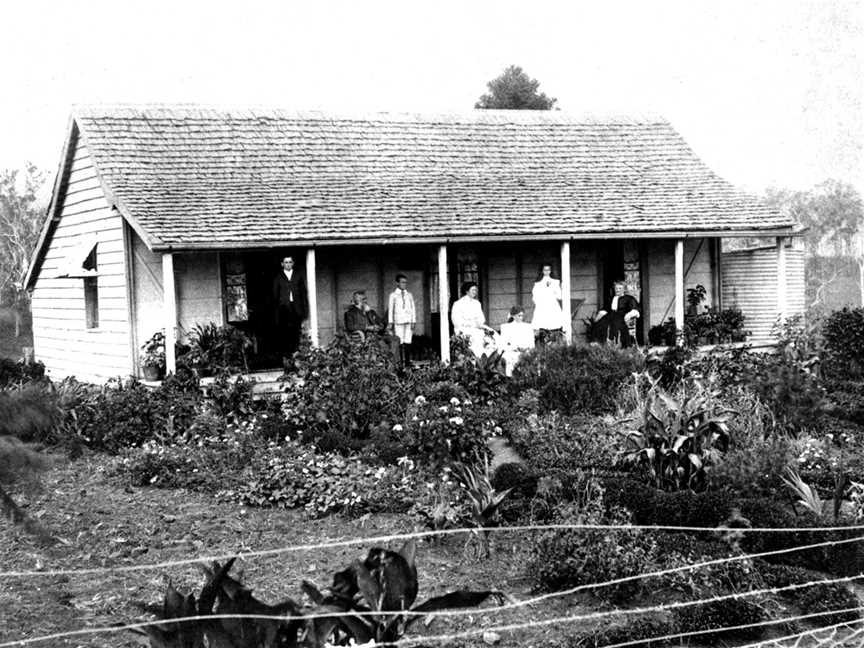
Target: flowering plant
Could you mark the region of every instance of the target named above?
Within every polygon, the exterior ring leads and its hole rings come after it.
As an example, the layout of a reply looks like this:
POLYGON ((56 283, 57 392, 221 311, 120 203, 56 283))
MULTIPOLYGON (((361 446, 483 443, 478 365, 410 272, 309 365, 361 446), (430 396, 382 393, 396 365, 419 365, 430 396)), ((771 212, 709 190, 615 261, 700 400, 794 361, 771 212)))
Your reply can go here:
POLYGON ((491 432, 476 417, 472 402, 454 397, 444 404, 428 401, 421 395, 416 398, 414 402, 408 409, 405 423, 401 426, 406 445, 412 453, 423 456, 436 465, 444 465, 454 460, 471 462, 480 457, 485 456, 487 450, 485 442, 487 437, 491 432))

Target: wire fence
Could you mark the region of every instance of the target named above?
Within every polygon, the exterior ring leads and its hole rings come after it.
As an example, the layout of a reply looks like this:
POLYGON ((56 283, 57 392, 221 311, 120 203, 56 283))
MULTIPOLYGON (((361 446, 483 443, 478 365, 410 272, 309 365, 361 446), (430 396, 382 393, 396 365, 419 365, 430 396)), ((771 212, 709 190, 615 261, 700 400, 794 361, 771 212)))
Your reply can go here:
MULTIPOLYGON (((805 582, 648 606, 609 610, 513 623, 484 625, 455 633, 410 637, 386 644, 396 646, 436 643, 444 645, 490 633, 514 633, 553 625, 597 622, 609 619, 661 613, 731 600, 780 594, 815 586, 848 583, 864 578, 864 574, 834 578, 814 579, 805 582)), ((457 609, 430 613, 412 611, 384 612, 352 612, 351 617, 430 616, 447 618, 475 615, 486 617, 581 592, 729 563, 863 541, 862 535, 762 552, 746 553, 579 586, 481 609, 457 609)), ((864 525, 840 527, 724 529, 699 527, 631 525, 554 524, 488 528, 490 532, 566 530, 657 531, 729 533, 755 533, 848 532, 864 529, 864 525)), ((803 646, 806 641, 815 646, 864 646, 864 628, 860 628, 861 619, 809 630, 748 645, 754 648, 758 646, 803 646)), ((438 536, 477 532, 476 527, 384 535, 286 546, 242 553, 239 557, 248 558, 359 545, 377 544, 438 536)), ((620 643, 609 644, 604 648, 619 648, 649 642, 662 642, 785 624, 832 615, 861 614, 861 606, 837 610, 829 610, 745 624, 640 638, 620 643)), ((231 554, 145 564, 98 568, 0 572, 0 578, 31 578, 67 575, 88 575, 161 569, 226 559, 237 556, 231 554)), ((164 619, 99 627, 88 627, 35 637, 28 637, 0 643, 0 648, 21 646, 82 636, 132 631, 165 624, 164 619)), ((309 621, 344 616, 344 612, 314 612, 290 616, 234 614, 201 615, 170 619, 174 623, 222 619, 241 619, 309 621)))

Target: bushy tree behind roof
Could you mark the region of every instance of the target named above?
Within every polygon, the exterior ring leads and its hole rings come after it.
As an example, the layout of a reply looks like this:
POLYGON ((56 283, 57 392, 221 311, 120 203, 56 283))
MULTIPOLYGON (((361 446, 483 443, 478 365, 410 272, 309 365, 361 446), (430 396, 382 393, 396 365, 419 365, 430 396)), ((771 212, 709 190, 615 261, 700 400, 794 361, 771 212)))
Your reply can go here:
POLYGON ((481 109, 510 109, 549 110, 553 108, 557 100, 538 92, 539 82, 535 79, 530 78, 519 66, 511 65, 498 77, 494 79, 487 84, 489 92, 481 96, 474 108, 481 109))

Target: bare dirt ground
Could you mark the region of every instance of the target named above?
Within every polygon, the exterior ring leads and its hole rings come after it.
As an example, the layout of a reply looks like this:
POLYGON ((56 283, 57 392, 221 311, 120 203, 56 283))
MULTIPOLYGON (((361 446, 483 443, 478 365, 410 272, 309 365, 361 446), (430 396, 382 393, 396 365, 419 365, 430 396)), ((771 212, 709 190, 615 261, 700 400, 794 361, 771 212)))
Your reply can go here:
MULTIPOLYGON (((0 571, 78 569, 136 565, 344 539, 414 531, 408 516, 377 515, 356 521, 335 516, 312 521, 299 511, 250 509, 186 491, 128 487, 111 474, 104 456, 62 463, 44 475, 41 490, 29 495, 13 493, 29 512, 62 541, 47 549, 20 530, 0 520, 0 571)), ((160 603, 168 577, 182 591, 198 591, 202 577, 194 564, 146 571, 31 577, 0 577, 0 643, 78 629, 103 627, 153 618, 134 604, 140 602, 160 603)), ((419 601, 455 589, 502 589, 516 599, 529 598, 531 585, 525 573, 525 560, 531 537, 503 534, 497 539, 495 556, 483 562, 464 556, 465 537, 452 537, 439 542, 422 542, 418 545, 419 601)), ((371 545, 322 549, 240 560, 244 581, 264 601, 274 603, 289 597, 301 601, 300 581, 306 577, 321 586, 330 585, 331 574, 367 552, 371 545)), ((569 597, 512 611, 435 620, 428 628, 418 623, 412 633, 433 635, 584 612, 590 609, 569 597)), ((577 629, 560 624, 515 634, 501 633, 502 646, 551 646, 577 629)), ((141 645, 130 632, 111 632, 38 642, 36 646, 124 646, 141 645)), ((480 638, 445 645, 485 645, 480 638)))

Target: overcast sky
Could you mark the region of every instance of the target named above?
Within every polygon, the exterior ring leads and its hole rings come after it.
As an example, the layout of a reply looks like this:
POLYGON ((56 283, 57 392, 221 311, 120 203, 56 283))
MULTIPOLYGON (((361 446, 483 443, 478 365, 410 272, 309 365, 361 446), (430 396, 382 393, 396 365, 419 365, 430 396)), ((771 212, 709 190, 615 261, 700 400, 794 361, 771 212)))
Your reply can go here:
POLYGON ((666 116, 710 166, 733 183, 756 192, 770 186, 806 188, 829 177, 864 184, 864 1, 634 2, 450 1, 258 2, 106 1, 54 2, 31 0, 4 7, 0 60, 4 63, 0 112, 0 168, 21 166, 26 159, 55 172, 71 104, 104 102, 192 102, 214 104, 261 104, 285 108, 438 112, 469 111, 489 81, 510 64, 521 65, 568 113, 649 112, 666 116))

